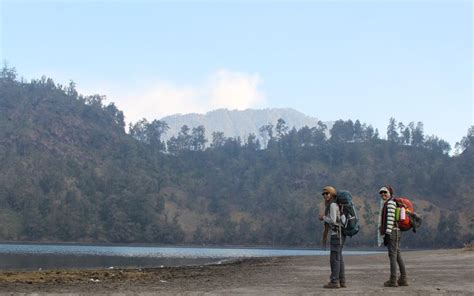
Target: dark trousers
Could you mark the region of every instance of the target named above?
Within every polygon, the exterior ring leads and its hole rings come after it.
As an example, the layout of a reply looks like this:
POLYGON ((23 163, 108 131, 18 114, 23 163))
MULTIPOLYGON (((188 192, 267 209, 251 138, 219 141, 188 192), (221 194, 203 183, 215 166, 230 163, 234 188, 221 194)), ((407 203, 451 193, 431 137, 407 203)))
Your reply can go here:
POLYGON ((335 234, 331 235, 330 246, 330 261, 331 273, 330 280, 332 283, 345 282, 345 276, 344 263, 342 253, 342 251, 346 238, 347 237, 341 234, 341 238, 337 237, 339 236, 335 234))
POLYGON ((394 229, 390 235, 390 239, 388 243, 388 254, 390 262, 390 275, 391 279, 396 279, 397 273, 397 263, 399 268, 400 272, 402 278, 406 277, 406 273, 405 266, 403 260, 401 256, 400 247, 401 234, 399 229, 394 229))

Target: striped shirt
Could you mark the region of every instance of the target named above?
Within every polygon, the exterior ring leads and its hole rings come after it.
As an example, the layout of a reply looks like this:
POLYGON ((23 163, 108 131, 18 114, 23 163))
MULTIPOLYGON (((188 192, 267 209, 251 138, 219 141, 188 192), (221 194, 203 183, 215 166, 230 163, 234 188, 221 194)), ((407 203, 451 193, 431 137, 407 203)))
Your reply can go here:
POLYGON ((386 228, 385 233, 389 235, 390 235, 395 225, 395 217, 396 203, 393 199, 389 199, 387 202, 387 211, 386 224, 386 228))

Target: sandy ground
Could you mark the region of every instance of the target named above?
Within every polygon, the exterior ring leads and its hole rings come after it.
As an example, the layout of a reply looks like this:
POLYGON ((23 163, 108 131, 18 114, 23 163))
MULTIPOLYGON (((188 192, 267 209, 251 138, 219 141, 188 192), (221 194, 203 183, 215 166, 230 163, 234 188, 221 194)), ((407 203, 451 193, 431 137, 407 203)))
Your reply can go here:
POLYGON ((402 253, 407 269, 409 280, 409 287, 383 288, 383 282, 389 278, 388 256, 386 254, 345 256, 347 288, 328 290, 321 287, 327 282, 330 273, 328 256, 300 257, 286 257, 255 259, 248 259, 228 264, 206 266, 163 268, 91 270, 68 270, 25 272, 0 272, 0 295, 49 294, 88 295, 92 294, 145 295, 266 295, 368 295, 474 295, 474 251, 454 250, 435 250, 433 251, 415 251, 402 253))

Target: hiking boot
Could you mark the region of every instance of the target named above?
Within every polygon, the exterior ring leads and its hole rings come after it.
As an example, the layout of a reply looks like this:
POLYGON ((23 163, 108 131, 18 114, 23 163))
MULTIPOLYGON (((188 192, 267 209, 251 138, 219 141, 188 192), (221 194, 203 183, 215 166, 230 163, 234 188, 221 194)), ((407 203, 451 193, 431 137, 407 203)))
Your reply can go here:
POLYGON ((340 288, 346 288, 346 285, 344 281, 340 281, 340 288))
POLYGON ((397 282, 399 286, 408 286, 408 282, 406 278, 406 276, 401 276, 398 280, 397 282))
POLYGON ((340 288, 340 287, 338 283, 334 283, 330 282, 329 283, 323 286, 323 288, 332 289, 340 288))
POLYGON ((391 279, 385 282, 384 281, 384 286, 387 287, 398 287, 398 283, 397 283, 396 279, 392 279, 391 277, 391 279))

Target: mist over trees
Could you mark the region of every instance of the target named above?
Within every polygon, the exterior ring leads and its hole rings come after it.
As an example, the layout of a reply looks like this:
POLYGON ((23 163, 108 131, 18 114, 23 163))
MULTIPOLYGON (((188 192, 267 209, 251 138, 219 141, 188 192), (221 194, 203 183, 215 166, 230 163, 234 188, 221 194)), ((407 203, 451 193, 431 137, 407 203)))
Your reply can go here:
POLYGON ((378 212, 378 187, 390 183, 398 195, 408 196, 415 202, 416 210, 426 219, 417 234, 407 233, 403 245, 414 247, 454 247, 473 239, 472 221, 474 178, 474 126, 469 129, 466 136, 457 144, 454 156, 450 156, 451 146, 439 137, 424 135, 422 122, 402 123, 393 118, 389 120, 385 139, 381 139, 378 130, 358 120, 336 121, 330 130, 321 121, 315 127, 290 128, 283 119, 262 126, 259 130, 263 143, 252 133, 246 139, 227 137, 223 132, 214 132, 211 139, 206 139, 204 127, 183 125, 179 133, 165 141, 164 136, 169 128, 166 122, 141 120, 126 127, 123 114, 113 103, 105 104, 106 98, 100 95, 84 96, 78 94, 72 81, 66 86, 58 85, 46 77, 28 82, 18 78, 15 69, 3 67, 0 76, 0 239, 4 241, 61 241, 180 244, 218 244, 319 246, 322 231, 318 216, 322 201, 320 193, 322 187, 330 183, 339 189, 351 190, 363 225, 361 232, 349 241, 352 246, 374 246, 378 212))

